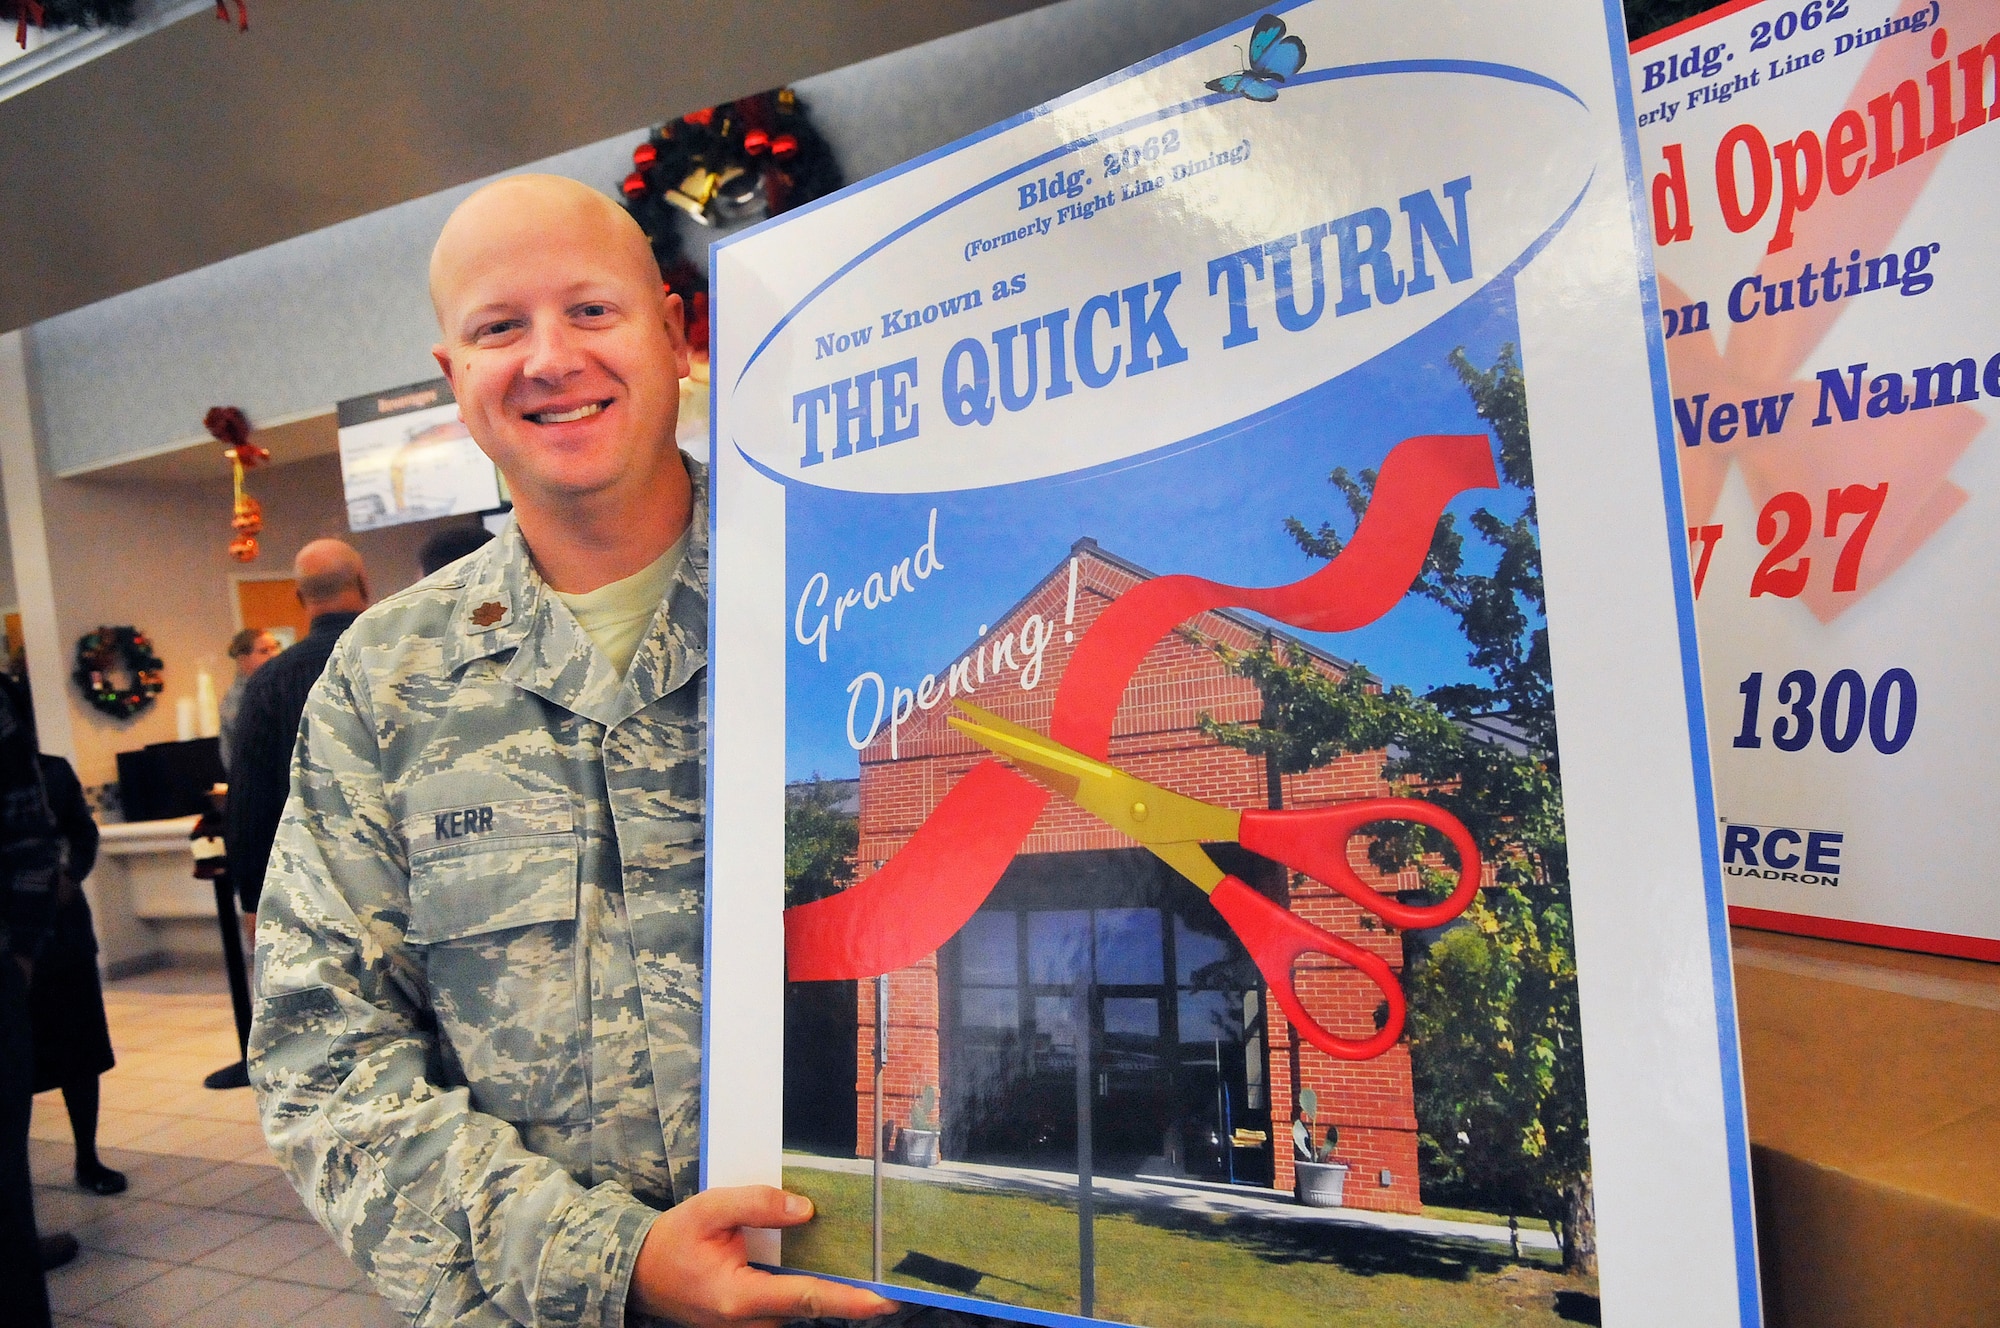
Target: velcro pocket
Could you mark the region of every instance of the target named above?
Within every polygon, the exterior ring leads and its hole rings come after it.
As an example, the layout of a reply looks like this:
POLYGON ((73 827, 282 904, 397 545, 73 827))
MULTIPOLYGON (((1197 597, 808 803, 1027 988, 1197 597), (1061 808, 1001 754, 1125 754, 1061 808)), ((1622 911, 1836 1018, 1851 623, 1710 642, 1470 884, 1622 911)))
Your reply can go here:
POLYGON ((474 846, 442 848, 411 858, 409 939, 412 944, 431 945, 535 924, 573 921, 577 912, 579 845, 574 834, 566 832, 488 840, 474 846))
POLYGON ((427 855, 411 862, 409 940, 420 949, 444 1060, 441 1082, 469 1086, 474 1107, 521 1127, 536 1123, 568 1124, 588 1114, 584 1034, 589 1001, 579 969, 577 940, 579 848, 574 834, 523 837, 492 842, 472 851, 453 849, 427 855))

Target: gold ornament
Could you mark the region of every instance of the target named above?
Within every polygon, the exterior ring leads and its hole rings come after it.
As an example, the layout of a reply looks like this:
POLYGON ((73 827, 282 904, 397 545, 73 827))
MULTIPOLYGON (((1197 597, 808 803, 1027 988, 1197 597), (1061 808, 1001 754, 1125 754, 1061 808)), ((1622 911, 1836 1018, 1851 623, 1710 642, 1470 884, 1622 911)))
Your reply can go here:
POLYGON ((260 533, 263 527, 261 505, 255 498, 241 493, 236 500, 231 526, 241 536, 254 536, 260 533))

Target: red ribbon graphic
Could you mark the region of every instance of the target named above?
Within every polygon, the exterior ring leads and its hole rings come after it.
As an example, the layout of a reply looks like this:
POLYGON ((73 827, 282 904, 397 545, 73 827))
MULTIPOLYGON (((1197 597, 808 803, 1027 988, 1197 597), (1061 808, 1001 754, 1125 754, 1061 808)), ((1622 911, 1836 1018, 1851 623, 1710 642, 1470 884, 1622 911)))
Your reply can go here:
MULTIPOLYGON (((1300 629, 1325 632, 1352 630, 1379 619, 1399 602, 1420 571, 1439 517, 1448 503, 1466 489, 1498 487, 1490 445, 1481 435, 1430 435, 1402 441, 1384 460, 1371 505, 1346 548, 1328 564, 1300 581, 1269 588, 1236 587, 1186 575, 1163 576, 1138 586, 1111 604, 1080 641, 1056 695, 1050 729, 1053 738, 1097 759, 1107 758, 1113 720, 1128 682, 1149 649, 1163 636, 1197 613, 1220 608, 1247 608, 1300 629)), ((903 848, 877 874, 841 894, 786 910, 787 978, 796 981, 866 978, 908 966, 931 954, 973 915, 1005 872, 1051 794, 994 758, 980 762, 946 795, 903 848)))

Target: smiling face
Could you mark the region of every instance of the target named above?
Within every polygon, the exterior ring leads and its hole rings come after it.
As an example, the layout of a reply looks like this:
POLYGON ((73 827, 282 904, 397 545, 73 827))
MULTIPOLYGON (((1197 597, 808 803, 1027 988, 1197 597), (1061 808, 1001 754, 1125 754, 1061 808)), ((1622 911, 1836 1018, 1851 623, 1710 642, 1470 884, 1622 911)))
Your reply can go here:
POLYGON ((457 396, 461 417, 481 448, 505 474, 516 504, 555 517, 608 498, 612 505, 681 474, 675 438, 680 380, 689 370, 678 299, 665 295, 643 232, 615 203, 579 183, 558 177, 530 176, 506 179, 474 193, 448 220, 432 257, 431 290, 443 338, 432 351, 457 396))

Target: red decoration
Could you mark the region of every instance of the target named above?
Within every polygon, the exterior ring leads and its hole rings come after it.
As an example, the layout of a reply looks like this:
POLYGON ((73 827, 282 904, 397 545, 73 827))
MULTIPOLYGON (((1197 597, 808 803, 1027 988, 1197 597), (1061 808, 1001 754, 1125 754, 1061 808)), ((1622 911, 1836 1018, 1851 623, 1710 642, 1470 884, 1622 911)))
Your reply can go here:
POLYGON ((695 291, 687 300, 686 335, 690 351, 702 358, 708 357, 710 343, 709 299, 707 291, 695 291))
POLYGON ((246 471, 270 459, 269 451, 250 442, 250 426, 246 416, 238 407, 212 407, 204 417, 204 426, 216 440, 225 444, 225 456, 239 463, 246 471))
POLYGON ((237 505, 232 520, 232 526, 240 535, 254 536, 261 532, 263 525, 261 506, 255 498, 245 495, 237 505))
POLYGON ((0 20, 14 21, 16 43, 26 50, 28 29, 31 25, 47 32, 60 29, 129 28, 142 21, 136 0, 0 0, 0 20))
MULTIPOLYGON (((237 8, 238 12, 237 25, 240 32, 247 32, 248 28, 247 11, 247 0, 237 0, 237 8)), ((216 0, 216 16, 221 20, 226 22, 230 21, 230 16, 228 11, 227 0, 216 0)))
POLYGON ((708 350, 707 281, 703 270, 686 256, 683 215, 704 227, 730 227, 779 213, 829 194, 843 183, 830 147, 814 128, 793 91, 781 89, 694 111, 657 127, 633 152, 634 171, 619 186, 628 210, 649 237, 668 293, 679 294, 686 304, 688 345, 700 357, 708 350))
POLYGON ((224 455, 232 464, 234 495, 231 525, 238 535, 228 546, 229 556, 240 562, 250 562, 258 556, 258 543, 255 537, 263 528, 261 505, 244 490, 244 472, 270 459, 269 451, 249 441, 251 428, 246 415, 238 407, 212 407, 204 416, 204 425, 210 434, 225 445, 224 455))
POLYGON ((27 29, 30 24, 40 27, 44 25, 47 13, 39 0, 21 0, 17 25, 16 38, 18 45, 25 50, 27 29))

